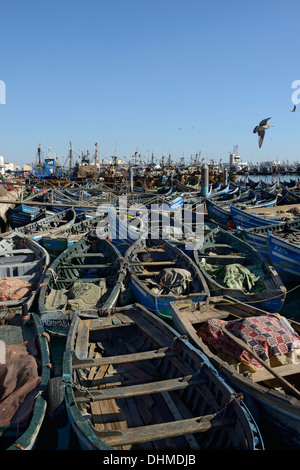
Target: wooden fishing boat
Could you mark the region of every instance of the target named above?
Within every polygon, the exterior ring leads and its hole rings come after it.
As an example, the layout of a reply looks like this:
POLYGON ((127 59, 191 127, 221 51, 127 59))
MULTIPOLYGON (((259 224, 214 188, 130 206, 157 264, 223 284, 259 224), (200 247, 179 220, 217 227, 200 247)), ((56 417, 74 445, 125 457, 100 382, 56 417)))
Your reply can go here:
POLYGON ((57 230, 49 235, 43 235, 40 243, 47 251, 52 257, 56 257, 62 253, 66 249, 83 237, 92 230, 105 231, 107 213, 102 214, 86 219, 74 224, 68 225, 68 227, 64 227, 57 230))
POLYGON ((280 217, 277 215, 265 217, 262 217, 239 208, 233 205, 230 205, 230 211, 233 222, 235 227, 239 227, 245 229, 257 227, 262 226, 277 224, 281 223, 281 221, 277 219, 280 217))
POLYGON ((240 199, 241 195, 241 191, 239 187, 237 185, 236 188, 232 189, 231 189, 227 192, 224 193, 220 195, 216 193, 212 193, 209 197, 215 202, 220 203, 224 203, 232 200, 236 202, 237 201, 240 199))
POLYGON ((208 218, 218 223, 221 227, 226 228, 234 228, 237 217, 232 215, 231 207, 235 207, 234 215, 238 210, 238 213, 244 214, 243 208, 250 209, 261 208, 260 203, 256 203, 257 199, 257 195, 251 190, 246 198, 241 197, 238 201, 221 201, 215 202, 214 200, 208 199, 205 201, 208 215, 208 218))
POLYGON ((11 315, 1 314, 0 333, 1 363, 0 368, 1 372, 0 429, 0 450, 30 450, 34 448, 46 413, 47 405, 47 387, 50 377, 50 356, 47 336, 46 336, 39 317, 36 313, 31 313, 29 319, 25 322, 21 314, 11 315))
POLYGON ((195 260, 205 279, 210 289, 211 295, 228 295, 238 300, 271 312, 276 312, 280 310, 284 302, 287 291, 281 279, 273 266, 270 266, 259 254, 253 247, 231 233, 220 228, 217 228, 209 233, 202 242, 195 246, 194 255, 195 260))
POLYGON ((267 196, 267 197, 276 192, 276 189, 278 189, 276 181, 275 183, 273 183, 269 184, 263 181, 261 181, 261 195, 264 196, 265 191, 267 196))
POLYGON ((138 302, 144 305, 163 319, 170 320, 171 318, 169 305, 171 301, 181 298, 191 298, 195 301, 201 301, 206 299, 209 294, 209 290, 205 280, 199 269, 189 256, 188 256, 176 246, 163 239, 158 238, 140 238, 128 249, 125 255, 125 261, 130 273, 130 286, 132 291, 138 302))
POLYGON ((300 202, 300 194, 294 190, 294 191, 291 190, 286 188, 284 185, 282 188, 280 201, 279 202, 280 205, 287 204, 299 204, 300 202))
POLYGON ((277 224, 236 231, 235 235, 244 240, 258 251, 261 256, 267 261, 274 266, 284 283, 285 282, 293 281, 300 276, 299 267, 299 255, 300 235, 300 219, 295 219, 297 220, 277 224), (272 233, 272 250, 269 234, 272 233), (278 238, 282 241, 279 246, 277 242, 278 238))
POLYGON ((46 268, 49 263, 49 256, 45 249, 35 241, 20 234, 14 232, 0 241, 0 310, 6 311, 7 310, 15 311, 28 310, 32 305, 39 290, 43 277, 46 268))
POLYGON ((246 191, 241 193, 240 192, 240 197, 238 199, 228 200, 212 200, 215 202, 219 205, 223 207, 224 209, 229 210, 230 203, 238 207, 242 207, 246 206, 247 207, 249 206, 250 208, 256 205, 258 196, 256 192, 250 189, 246 191))
POLYGON ((207 199, 205 203, 206 203, 206 207, 208 216, 208 218, 218 223, 220 226, 225 227, 229 227, 233 228, 234 226, 232 218, 231 213, 230 211, 225 209, 220 205, 216 203, 209 199, 207 199))
POLYGON ((161 204, 160 209, 166 211, 173 211, 182 207, 184 203, 184 198, 180 196, 178 196, 178 197, 170 199, 171 200, 164 202, 165 203, 161 204))
MULTIPOLYGON (((64 228, 64 229, 74 224, 76 218, 76 214, 74 209, 67 209, 56 214, 50 215, 38 220, 31 223, 18 228, 18 233, 21 233, 35 240, 39 241, 42 237, 47 235, 49 236, 64 228)), ((2 238, 13 232, 11 231, 1 234, 2 238)))
POLYGON ((108 317, 87 316, 87 312, 78 312, 74 316, 67 340, 63 362, 63 380, 65 388, 65 404, 72 427, 82 448, 90 450, 141 450, 148 451, 221 449, 250 450, 263 450, 264 446, 260 433, 249 411, 243 401, 216 371, 202 353, 162 320, 141 305, 137 304, 115 309, 108 317))
POLYGON ((269 249, 270 261, 275 268, 279 273, 284 282, 299 282, 300 276, 300 232, 298 232, 298 237, 294 236, 294 241, 296 238, 298 243, 294 244, 290 241, 277 236, 277 234, 270 232, 268 235, 268 245, 269 249))
POLYGON ((197 192, 201 191, 201 185, 199 184, 195 185, 195 186, 187 184, 184 184, 179 181, 176 181, 176 186, 179 191, 188 192, 197 192))
POLYGON ((44 281, 40 291, 38 302, 38 309, 44 325, 50 333, 65 335, 69 327, 70 320, 75 310, 95 307, 102 311, 112 308, 116 306, 125 278, 124 261, 119 251, 107 239, 99 239, 95 232, 91 232, 71 246, 57 257, 46 271, 44 281))
POLYGON ((269 436, 275 448, 279 450, 284 446, 299 449, 300 441, 300 374, 298 354, 300 350, 298 344, 294 342, 300 333, 300 326, 298 322, 290 321, 286 324, 286 319, 278 314, 272 314, 227 297, 211 297, 209 302, 195 303, 188 301, 179 301, 171 303, 172 316, 175 327, 180 333, 187 336, 191 343, 204 352, 219 372, 235 390, 241 392, 263 435, 269 436), (243 327, 248 328, 248 333, 252 339, 249 344, 248 337, 238 333, 243 327), (215 325, 215 336, 211 331, 215 325), (255 327, 258 334, 252 334, 255 327), (266 351, 268 347, 268 353, 263 355, 266 351))
POLYGON ((35 220, 39 220, 46 217, 46 211, 43 207, 42 209, 35 207, 30 206, 23 204, 13 209, 9 208, 6 214, 7 220, 7 224, 13 229, 19 228, 30 223, 35 220))
POLYGON ((222 195, 222 196, 229 193, 230 189, 230 183, 228 182, 229 183, 225 186, 223 186, 220 184, 218 188, 212 189, 212 192, 210 196, 208 196, 214 198, 222 195))

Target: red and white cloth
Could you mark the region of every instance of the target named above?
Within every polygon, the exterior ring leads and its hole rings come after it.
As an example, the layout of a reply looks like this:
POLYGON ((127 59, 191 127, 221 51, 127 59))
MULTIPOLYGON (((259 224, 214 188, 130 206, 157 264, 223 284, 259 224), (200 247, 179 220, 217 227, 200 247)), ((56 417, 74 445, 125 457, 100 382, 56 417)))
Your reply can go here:
POLYGON ((220 325, 241 340, 259 356, 263 361, 267 362, 271 356, 276 356, 285 355, 300 347, 300 336, 296 333, 290 333, 291 329, 287 329, 282 323, 276 314, 270 314, 263 316, 227 321, 216 319, 209 320, 197 331, 197 335, 217 349, 221 349, 241 361, 250 363, 257 367, 262 367, 256 359, 250 354, 239 346, 221 330, 220 325))

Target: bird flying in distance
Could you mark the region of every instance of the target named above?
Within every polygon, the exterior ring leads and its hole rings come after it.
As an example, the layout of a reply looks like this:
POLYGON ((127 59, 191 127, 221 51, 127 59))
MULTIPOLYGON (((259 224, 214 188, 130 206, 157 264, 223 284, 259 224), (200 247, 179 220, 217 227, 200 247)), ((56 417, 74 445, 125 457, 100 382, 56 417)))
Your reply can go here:
POLYGON ((291 112, 295 112, 296 110, 296 105, 294 105, 294 107, 291 111, 291 112))
POLYGON ((259 142, 259 148, 261 148, 264 139, 265 133, 265 131, 271 127, 274 127, 274 125, 267 124, 268 120, 272 118, 269 118, 271 117, 264 119, 259 123, 259 125, 254 128, 253 133, 258 133, 258 137, 259 139, 258 144, 259 142))

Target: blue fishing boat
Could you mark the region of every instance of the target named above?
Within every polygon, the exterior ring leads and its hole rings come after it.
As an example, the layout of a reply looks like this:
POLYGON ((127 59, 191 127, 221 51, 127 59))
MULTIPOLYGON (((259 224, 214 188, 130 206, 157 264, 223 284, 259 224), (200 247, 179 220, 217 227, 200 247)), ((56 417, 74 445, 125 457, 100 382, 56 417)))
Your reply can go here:
POLYGON ((164 321, 140 304, 115 309, 107 318, 90 314, 90 318, 78 311, 73 318, 66 344, 63 361, 63 379, 65 403, 70 423, 83 450, 114 451, 174 452, 179 450, 190 452, 209 450, 264 450, 263 439, 252 415, 244 402, 218 373, 203 353, 164 321))
POLYGON ((280 277, 274 267, 267 264, 265 261, 253 247, 231 233, 220 228, 217 228, 208 234, 201 243, 196 244, 194 252, 194 258, 206 281, 212 295, 226 295, 234 298, 238 300, 271 312, 277 312, 282 308, 286 295, 287 291, 280 277))
POLYGON ((230 189, 230 184, 228 181, 228 184, 224 187, 220 184, 218 188, 212 190, 210 197, 214 198, 219 196, 224 195, 228 193, 230 189))
POLYGON ((281 222, 280 220, 276 220, 276 216, 272 217, 264 218, 252 213, 246 211, 233 205, 230 205, 230 211, 233 222, 235 227, 239 227, 245 229, 263 226, 276 224, 280 224, 281 222))
MULTIPOLYGON (((41 240, 43 236, 47 236, 54 235, 58 231, 66 228, 74 224, 76 218, 76 214, 74 209, 69 209, 47 216, 39 220, 36 220, 17 229, 18 233, 20 233, 37 241, 41 240)), ((13 232, 11 231, 2 234, 1 236, 4 237, 13 232)))
POLYGON ((130 273, 130 286, 134 295, 139 302, 162 318, 167 320, 171 320, 170 308, 169 307, 170 302, 182 297, 187 298, 191 298, 194 302, 205 300, 209 295, 209 290, 206 282, 201 272, 194 262, 181 250, 167 241, 159 238, 154 238, 150 239, 140 238, 128 249, 125 255, 125 261, 130 273))
POLYGON ((206 199, 206 202, 205 200, 207 210, 208 218, 218 223, 223 227, 227 227, 231 226, 232 228, 234 227, 233 222, 232 216, 230 211, 225 209, 220 205, 214 202, 210 199, 206 199))
POLYGON ((276 233, 269 232, 268 237, 268 244, 270 260, 272 264, 285 282, 299 282, 300 276, 300 242, 296 246, 290 242, 276 236, 276 233))
POLYGON ((176 197, 176 198, 166 202, 165 201, 162 205, 161 203, 160 209, 166 211, 172 211, 182 207, 184 203, 184 198, 181 196, 176 197))
POLYGON ((219 203, 220 202, 225 202, 231 200, 232 200, 236 201, 240 199, 242 193, 240 188, 237 185, 237 187, 227 192, 220 195, 211 194, 211 196, 208 196, 214 201, 219 203))
POLYGON ((244 240, 259 252, 260 255, 267 261, 274 266, 281 278, 284 282, 293 281, 298 269, 298 262, 293 260, 291 252, 289 256, 290 249, 297 251, 300 243, 300 220, 299 218, 292 221, 284 222, 282 223, 240 230, 236 231, 236 235, 244 240), (274 241, 279 238, 284 242, 285 248, 275 248, 273 245, 274 256, 270 249, 270 232, 276 237, 273 237, 274 241), (292 265, 294 266, 293 273, 288 272, 292 265), (281 255, 282 257, 282 261, 278 262, 281 255), (291 258, 291 259, 283 261, 287 257, 291 258))
POLYGON ((103 213, 103 214, 85 219, 77 223, 62 227, 51 234, 43 234, 41 240, 38 242, 46 249, 50 256, 55 258, 73 244, 92 230, 96 230, 99 236, 105 232, 108 223, 106 219, 108 213, 103 213))
POLYGON ((36 220, 40 220, 46 216, 46 211, 43 207, 42 209, 23 204, 22 204, 16 208, 9 208, 6 214, 7 220, 8 225, 13 229, 21 227, 30 223, 36 220))
POLYGON ((300 204, 300 194, 296 193, 296 192, 286 188, 287 187, 283 186, 282 189, 280 201, 280 205, 291 204, 300 204))

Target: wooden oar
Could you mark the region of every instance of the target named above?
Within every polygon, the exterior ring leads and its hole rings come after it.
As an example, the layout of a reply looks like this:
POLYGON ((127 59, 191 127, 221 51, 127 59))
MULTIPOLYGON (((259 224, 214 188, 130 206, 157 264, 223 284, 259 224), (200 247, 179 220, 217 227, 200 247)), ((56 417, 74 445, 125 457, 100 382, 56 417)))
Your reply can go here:
POLYGON ((260 364, 264 367, 276 378, 281 382, 283 383, 300 398, 300 392, 291 384, 273 369, 266 364, 258 355, 241 340, 235 336, 227 330, 222 326, 220 326, 221 330, 243 349, 250 353, 260 364))

